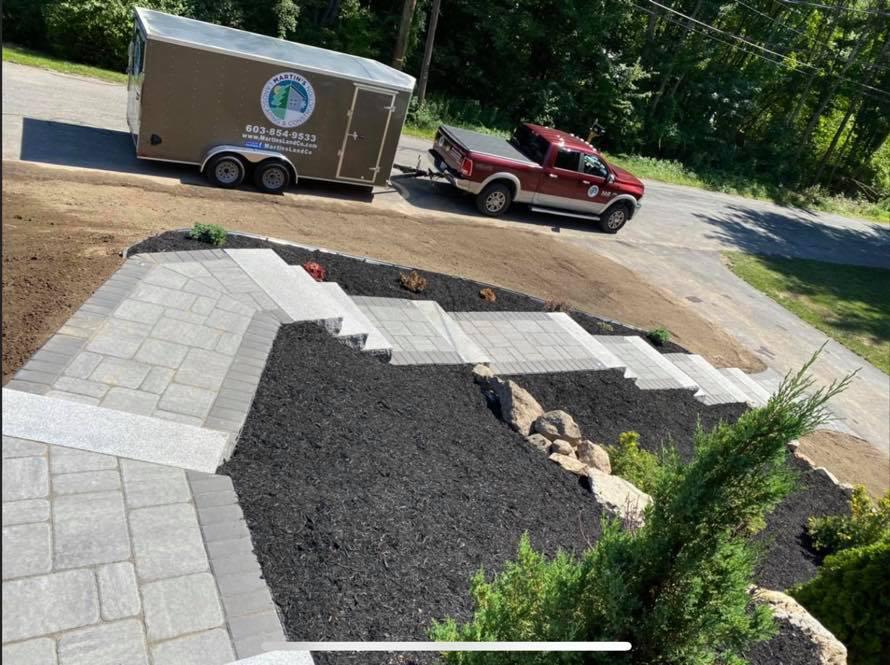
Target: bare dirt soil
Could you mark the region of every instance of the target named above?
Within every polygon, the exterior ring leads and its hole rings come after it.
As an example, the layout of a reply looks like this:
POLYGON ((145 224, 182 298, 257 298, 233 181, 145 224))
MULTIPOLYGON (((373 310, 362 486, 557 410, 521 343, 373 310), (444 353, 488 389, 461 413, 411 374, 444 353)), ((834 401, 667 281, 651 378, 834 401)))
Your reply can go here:
POLYGON ((244 191, 233 192, 171 183, 144 177, 6 161, 3 165, 4 301, 13 311, 4 315, 4 341, 22 350, 3 360, 4 379, 68 315, 47 312, 45 296, 37 296, 37 274, 48 281, 41 288, 62 302, 78 303, 114 269, 114 254, 125 246, 159 232, 203 222, 220 224, 228 229, 252 232, 488 282, 543 298, 566 301, 580 310, 648 329, 661 325, 675 332, 673 341, 721 366, 737 366, 756 372, 764 365, 727 334, 620 265, 584 249, 537 232, 490 222, 385 212, 358 201, 300 194, 275 197, 244 191), (83 257, 83 271, 62 267, 74 257, 83 257), (37 260, 22 259, 33 247, 37 260))
POLYGON ((877 500, 890 490, 890 461, 879 451, 866 441, 854 436, 829 430, 819 430, 802 438, 798 451, 807 456, 818 466, 823 466, 832 472, 841 482, 864 485, 871 495, 877 500))

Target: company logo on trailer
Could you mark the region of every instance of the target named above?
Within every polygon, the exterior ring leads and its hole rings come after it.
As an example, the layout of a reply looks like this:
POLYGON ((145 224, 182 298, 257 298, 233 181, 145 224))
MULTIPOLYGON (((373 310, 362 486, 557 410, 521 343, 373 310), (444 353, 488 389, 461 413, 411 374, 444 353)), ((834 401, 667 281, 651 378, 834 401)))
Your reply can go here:
POLYGON ((289 72, 285 72, 272 77, 264 86, 261 95, 261 107, 268 120, 278 126, 288 128, 296 127, 308 120, 314 111, 315 103, 315 94, 312 86, 308 80, 299 74, 289 72))

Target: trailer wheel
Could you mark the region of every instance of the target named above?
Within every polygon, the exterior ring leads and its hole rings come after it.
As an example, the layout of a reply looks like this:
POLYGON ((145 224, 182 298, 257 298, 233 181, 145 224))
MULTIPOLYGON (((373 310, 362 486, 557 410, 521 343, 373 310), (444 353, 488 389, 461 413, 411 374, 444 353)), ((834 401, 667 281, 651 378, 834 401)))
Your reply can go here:
POLYGON ((476 200, 477 208, 485 215, 494 217, 503 214, 511 205, 513 197, 513 193, 510 187, 502 182, 493 182, 486 187, 477 195, 476 200))
POLYGON ((290 173, 286 165, 277 161, 267 161, 257 166, 254 172, 254 182, 257 188, 263 192, 276 194, 281 193, 287 188, 290 183, 290 173))
POLYGON ((240 185, 244 179, 246 172, 246 168, 244 162, 237 155, 227 154, 219 155, 211 159, 206 168, 205 172, 208 179, 211 183, 219 187, 226 188, 234 188, 240 185))

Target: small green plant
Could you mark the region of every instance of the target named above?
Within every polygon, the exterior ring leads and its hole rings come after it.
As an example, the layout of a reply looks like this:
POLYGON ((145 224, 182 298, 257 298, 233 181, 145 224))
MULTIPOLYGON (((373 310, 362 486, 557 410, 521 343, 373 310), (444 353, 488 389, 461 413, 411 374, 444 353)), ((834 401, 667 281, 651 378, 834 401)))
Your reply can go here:
POLYGON ((808 522, 807 530, 812 540, 813 549, 829 555, 848 548, 866 546, 881 541, 890 542, 890 491, 877 504, 872 500, 864 486, 859 485, 854 488, 850 504, 851 510, 849 516, 811 517, 808 522))
POLYGON ((556 300, 547 300, 544 304, 544 309, 549 312, 562 312, 567 313, 573 311, 570 303, 564 300, 554 299, 556 300))
POLYGON ((188 233, 188 237, 199 241, 217 246, 221 246, 225 244, 227 236, 226 230, 221 225, 196 223, 188 233))
POLYGON ((660 469, 660 460, 656 455, 639 447, 639 434, 633 430, 619 435, 618 444, 613 446, 607 446, 613 475, 623 478, 645 492, 650 494, 654 491, 660 469))
POLYGON ((421 275, 416 271, 412 271, 409 273, 401 273, 399 279, 402 287, 414 293, 420 293, 424 291, 428 284, 427 279, 421 275))
POLYGON ((671 340, 671 335, 669 331, 663 327, 659 327, 647 332, 646 336, 653 345, 661 347, 671 340))
POLYGON ((791 590, 792 595, 848 648, 849 662, 858 665, 878 665, 887 661, 882 659, 882 646, 890 644, 890 591, 890 541, 885 540, 870 545, 845 549, 826 558, 814 579, 791 590))
POLYGON ((614 331, 614 326, 607 322, 600 321, 600 322, 595 323, 599 331, 604 332, 610 333, 614 331))

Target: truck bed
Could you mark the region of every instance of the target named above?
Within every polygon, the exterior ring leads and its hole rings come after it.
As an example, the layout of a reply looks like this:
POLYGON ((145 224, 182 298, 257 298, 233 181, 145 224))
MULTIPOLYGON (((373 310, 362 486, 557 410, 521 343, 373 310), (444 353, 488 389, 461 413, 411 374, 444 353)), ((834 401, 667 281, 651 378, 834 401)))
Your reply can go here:
POLYGON ((504 138, 446 125, 441 125, 440 130, 462 149, 479 154, 483 154, 500 158, 506 159, 533 166, 539 166, 516 149, 504 138))

